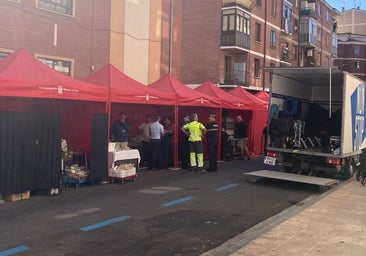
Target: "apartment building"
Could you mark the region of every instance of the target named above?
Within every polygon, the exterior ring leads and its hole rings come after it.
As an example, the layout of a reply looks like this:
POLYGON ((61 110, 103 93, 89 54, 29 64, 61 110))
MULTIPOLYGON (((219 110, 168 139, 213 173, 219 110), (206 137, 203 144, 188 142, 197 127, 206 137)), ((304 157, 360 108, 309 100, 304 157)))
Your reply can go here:
POLYGON ((160 52, 166 47, 162 44, 168 44, 168 35, 163 33, 169 33, 169 5, 164 3, 170 0, 138 0, 134 1, 116 0, 0 0, 0 59, 19 48, 24 48, 40 60, 55 69, 68 75, 78 78, 85 76, 109 63, 115 66, 126 74, 143 83, 147 84, 160 78, 161 67, 167 68, 168 58, 160 52), (163 6, 168 9, 163 11, 163 6))
POLYGON ((182 33, 181 62, 179 67, 175 67, 180 80, 189 84, 198 84, 207 79, 222 86, 241 85, 254 90, 267 89, 270 83, 270 73, 262 68, 273 66, 328 66, 333 65, 332 59, 337 55, 337 37, 334 30, 335 16, 339 13, 325 1, 319 0, 275 0, 271 1, 265 0, 174 0, 182 4, 182 33))
POLYGON ((344 11, 337 17, 338 45, 338 58, 335 59, 335 64, 340 70, 344 70, 366 81, 366 11, 357 9, 353 9, 344 11))
POLYGON ((153 0, 102 0, 0 0, 1 21, 0 34, 0 58, 19 48, 24 48, 40 60, 55 69, 68 75, 79 78, 87 75, 109 63, 115 66, 129 76, 145 84, 153 82, 168 72, 185 84, 201 84, 205 79, 224 86, 241 85, 254 90, 268 89, 270 82, 270 73, 262 68, 272 66, 325 66, 332 65, 332 59, 337 53, 337 38, 334 31, 334 23, 337 12, 323 0, 153 0))

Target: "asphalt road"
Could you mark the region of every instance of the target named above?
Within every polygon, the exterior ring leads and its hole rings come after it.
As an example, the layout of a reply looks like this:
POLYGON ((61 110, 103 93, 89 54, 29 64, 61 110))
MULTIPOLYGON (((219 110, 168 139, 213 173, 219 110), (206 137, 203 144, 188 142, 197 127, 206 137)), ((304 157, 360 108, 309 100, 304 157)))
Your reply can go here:
POLYGON ((199 255, 215 247, 268 218, 300 202, 310 196, 321 192, 317 186, 272 180, 263 180, 257 183, 250 183, 243 173, 263 169, 272 169, 262 164, 263 158, 259 157, 250 161, 238 160, 219 163, 219 172, 198 174, 180 170, 143 171, 136 180, 122 184, 95 185, 91 186, 85 185, 78 188, 65 188, 62 194, 56 197, 50 197, 43 195, 35 195, 28 199, 18 202, 8 202, 0 206, 0 256, 9 255, 146 255, 188 255, 199 255))

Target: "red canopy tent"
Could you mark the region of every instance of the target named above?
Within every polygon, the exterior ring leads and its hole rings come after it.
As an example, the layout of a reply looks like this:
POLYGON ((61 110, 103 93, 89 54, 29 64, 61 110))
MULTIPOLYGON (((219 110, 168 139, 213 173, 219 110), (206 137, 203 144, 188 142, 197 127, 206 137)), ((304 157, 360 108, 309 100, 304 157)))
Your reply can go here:
POLYGON ((7 96, 3 98, 0 110, 26 110, 35 109, 38 111, 61 111, 63 114, 63 137, 72 145, 84 151, 88 151, 90 146, 89 141, 90 138, 88 129, 86 129, 85 124, 90 124, 90 116, 87 115, 88 111, 100 113, 105 113, 107 98, 107 90, 105 88, 84 82, 62 74, 45 65, 35 58, 24 49, 20 49, 1 60, 0 65, 0 76, 7 81, 1 81, 0 88, 0 97, 7 96), (20 102, 14 103, 15 97, 23 98, 20 102), (42 98, 37 101, 33 98, 42 98), (82 108, 79 106, 82 102, 82 108))
MULTIPOLYGON (((79 149, 87 153, 90 149, 90 144, 92 128, 92 121, 96 114, 105 114, 106 109, 107 95, 106 89, 71 78, 56 71, 39 61, 23 49, 19 49, 0 61, 0 112, 7 123, 14 126, 15 131, 19 131, 19 125, 27 119, 28 123, 24 131, 36 139, 23 144, 28 150, 27 154, 22 150, 14 151, 19 162, 26 158, 30 161, 28 155, 33 155, 38 158, 32 161, 32 166, 16 168, 20 175, 32 175, 24 180, 28 182, 28 189, 53 187, 59 184, 60 169, 61 147, 61 138, 65 138, 69 145, 73 146, 74 150, 79 149), (39 143, 37 147, 32 146, 37 139, 39 143), (29 120, 28 116, 35 117, 29 120), (38 150, 44 150, 40 154, 38 150)), ((6 147, 6 143, 16 143, 11 140, 17 140, 18 136, 11 129, 6 132, 10 136, 7 141, 2 140, 1 147, 6 147)), ((8 181, 18 188, 7 187, 7 192, 23 192, 25 187, 20 188, 16 180, 8 181)), ((14 160, 7 158, 0 161, 10 163, 15 166, 14 160)), ((5 170, 4 166, 0 166, 2 170, 5 170)))
MULTIPOLYGON (((206 124, 203 117, 207 117, 209 113, 213 113, 220 117, 221 115, 221 100, 218 98, 203 94, 199 92, 188 87, 170 75, 166 74, 158 80, 148 85, 164 92, 172 93, 176 95, 178 108, 176 110, 174 124, 174 134, 178 134, 180 129, 179 125, 178 116, 181 121, 185 114, 197 113, 202 123, 206 124)), ((175 166, 177 166, 178 144, 178 136, 174 136, 174 142, 175 148, 174 152, 175 160, 175 166)), ((221 119, 217 121, 221 123, 221 119)))
POLYGON ((236 109, 241 110, 252 110, 253 108, 252 102, 235 96, 221 89, 215 85, 210 81, 205 81, 205 82, 196 88, 195 89, 195 90, 207 95, 218 98, 221 100, 221 104, 222 108, 236 109))
MULTIPOLYGON (((148 113, 152 116, 157 114, 169 117, 173 119, 176 105, 176 95, 171 93, 161 91, 145 85, 129 77, 112 65, 108 64, 91 75, 84 78, 82 80, 103 86, 108 88, 109 100, 110 104, 109 111, 109 122, 110 127, 122 111, 126 113, 132 126, 136 128, 145 121, 145 117, 148 113)), ((132 129, 130 138, 141 132, 137 129, 132 129)))
POLYGON ((111 102, 131 103, 136 104, 172 105, 176 105, 176 95, 171 93, 163 92, 147 86, 129 77, 115 67, 110 63, 99 70, 81 80, 99 85, 102 85, 108 88, 109 100, 111 102))
POLYGON ((20 49, 1 60, 0 65, 0 73, 3 79, 14 80, 21 82, 18 86, 14 86, 14 84, 1 83, 1 87, 0 96, 39 98, 65 99, 89 101, 97 101, 106 102, 107 98, 107 91, 103 88, 93 85, 87 83, 62 74, 45 65, 35 58, 24 49, 20 49))
POLYGON ((260 99, 243 88, 239 86, 235 87, 237 88, 232 89, 229 93, 238 97, 251 101, 254 107, 253 114, 251 121, 249 122, 248 148, 253 150, 252 153, 253 155, 257 154, 261 154, 263 152, 262 137, 263 130, 266 126, 268 115, 267 110, 268 106, 267 102, 260 99), (251 141, 249 138, 252 138, 251 141))
POLYGON ((257 92, 255 95, 257 97, 262 100, 266 101, 268 104, 269 98, 269 94, 266 92, 262 90, 262 91, 257 92))
MULTIPOLYGON (((252 117, 254 107, 251 101, 246 99, 237 97, 221 89, 209 81, 205 81, 205 82, 196 88, 194 89, 211 96, 220 98, 222 103, 221 103, 224 110, 220 119, 224 120, 219 126, 221 131, 222 124, 224 126, 228 134, 233 135, 234 129, 232 120, 235 120, 235 117, 239 115, 249 124, 252 117)), ((254 152, 253 147, 252 149, 249 144, 248 148, 250 152, 254 152)), ((248 141, 252 141, 251 134, 249 134, 248 141)), ((221 142, 221 132, 220 135, 219 141, 221 142)), ((219 143, 219 149, 222 147, 219 143)))

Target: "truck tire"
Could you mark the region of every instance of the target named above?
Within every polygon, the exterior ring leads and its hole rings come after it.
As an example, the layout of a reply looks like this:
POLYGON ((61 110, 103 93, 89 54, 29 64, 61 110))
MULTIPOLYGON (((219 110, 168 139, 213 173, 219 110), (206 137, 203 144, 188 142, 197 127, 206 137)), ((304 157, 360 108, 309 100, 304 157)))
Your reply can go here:
POLYGON ((346 180, 352 177, 354 172, 355 166, 354 160, 353 159, 349 159, 344 167, 344 169, 342 173, 342 177, 340 177, 344 180, 346 180))

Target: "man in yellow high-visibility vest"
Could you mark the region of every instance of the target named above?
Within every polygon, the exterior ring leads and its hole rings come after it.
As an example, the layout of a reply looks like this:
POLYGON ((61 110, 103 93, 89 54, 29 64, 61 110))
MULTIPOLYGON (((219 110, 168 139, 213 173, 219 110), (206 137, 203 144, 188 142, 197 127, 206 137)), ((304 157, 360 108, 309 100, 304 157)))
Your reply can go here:
POLYGON ((188 142, 189 140, 190 156, 190 162, 192 170, 195 170, 203 172, 205 171, 203 168, 204 163, 203 158, 203 151, 202 136, 206 133, 206 129, 204 125, 198 121, 198 115, 196 114, 192 114, 191 118, 191 122, 190 122, 186 124, 181 127, 182 132, 189 136, 188 142))

